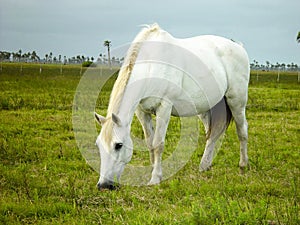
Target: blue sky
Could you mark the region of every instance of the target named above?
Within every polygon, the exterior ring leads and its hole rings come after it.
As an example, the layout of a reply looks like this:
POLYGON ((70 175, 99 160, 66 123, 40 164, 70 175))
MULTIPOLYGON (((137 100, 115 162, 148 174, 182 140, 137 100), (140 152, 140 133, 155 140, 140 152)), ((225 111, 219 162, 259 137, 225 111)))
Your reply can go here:
POLYGON ((105 52, 103 45, 104 40, 108 39, 112 41, 112 48, 131 42, 140 29, 139 25, 157 22, 161 27, 169 32, 174 36, 182 38, 206 34, 214 34, 237 40, 243 43, 249 54, 250 60, 257 59, 261 64, 268 60, 272 63, 281 62, 288 63, 293 62, 300 65, 300 45, 296 41, 297 34, 300 29, 300 0, 253 0, 249 1, 237 0, 211 0, 207 1, 197 0, 153 0, 149 1, 133 0, 120 1, 104 0, 87 0, 83 1, 65 0, 0 0, 0 50, 17 52, 20 48, 24 52, 35 50, 42 58, 47 53, 51 52, 55 55, 65 55, 69 57, 80 54, 96 57, 101 53, 105 52))

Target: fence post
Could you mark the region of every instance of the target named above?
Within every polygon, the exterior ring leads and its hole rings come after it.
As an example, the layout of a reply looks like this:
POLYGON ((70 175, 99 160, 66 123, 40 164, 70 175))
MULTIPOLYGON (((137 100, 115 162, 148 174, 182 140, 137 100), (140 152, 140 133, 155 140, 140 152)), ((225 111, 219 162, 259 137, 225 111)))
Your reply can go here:
POLYGON ((298 84, 300 81, 300 71, 298 69, 298 84))
POLYGON ((279 82, 280 77, 280 73, 278 69, 277 78, 277 82, 279 82))

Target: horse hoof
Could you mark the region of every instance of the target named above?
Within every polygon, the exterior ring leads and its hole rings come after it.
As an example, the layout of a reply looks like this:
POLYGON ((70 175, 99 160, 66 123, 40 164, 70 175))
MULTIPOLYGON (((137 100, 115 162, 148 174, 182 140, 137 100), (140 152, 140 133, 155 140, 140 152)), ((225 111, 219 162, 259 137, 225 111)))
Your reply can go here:
POLYGON ((209 171, 211 169, 211 165, 204 166, 200 165, 199 171, 202 173, 203 172, 209 171))
POLYGON ((239 165, 240 170, 240 174, 245 174, 246 171, 250 169, 250 165, 248 164, 244 164, 243 166, 239 165))
POLYGON ((154 179, 152 178, 148 183, 147 185, 151 186, 152 185, 156 185, 160 183, 161 179, 158 178, 154 179))

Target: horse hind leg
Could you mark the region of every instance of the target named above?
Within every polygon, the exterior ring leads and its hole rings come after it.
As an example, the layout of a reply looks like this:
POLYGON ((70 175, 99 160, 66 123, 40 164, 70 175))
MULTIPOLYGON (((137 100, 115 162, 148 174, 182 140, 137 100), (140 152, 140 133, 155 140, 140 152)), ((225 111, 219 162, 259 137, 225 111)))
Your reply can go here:
POLYGON ((231 120, 231 113, 226 103, 226 100, 223 98, 221 101, 210 110, 203 114, 199 115, 199 116, 203 123, 205 128, 206 134, 206 139, 207 137, 206 143, 205 150, 200 163, 200 172, 209 170, 212 164, 213 159, 216 154, 215 151, 216 151, 215 147, 217 142, 224 133, 226 130, 231 120))
POLYGON ((232 98, 228 98, 228 100, 227 101, 232 113, 234 121, 235 121, 237 134, 240 142, 240 158, 239 165, 241 169, 247 167, 248 163, 247 142, 248 144, 248 126, 246 118, 246 111, 245 113, 246 107, 246 101, 245 99, 242 103, 244 104, 241 104, 241 100, 237 98, 236 99, 232 98))
POLYGON ((247 167, 248 163, 247 143, 248 141, 248 126, 245 114, 245 110, 241 110, 241 112, 237 113, 234 114, 234 118, 237 132, 240 143, 240 158, 239 165, 242 169, 246 167, 247 167))
POLYGON ((206 139, 206 144, 203 156, 202 155, 200 166, 200 170, 201 172, 209 170, 211 166, 213 158, 214 143, 212 143, 210 138, 209 137, 210 134, 208 133, 211 133, 210 126, 210 120, 211 116, 210 115, 210 111, 207 112, 200 115, 199 116, 203 124, 205 129, 206 135, 207 141, 206 139))

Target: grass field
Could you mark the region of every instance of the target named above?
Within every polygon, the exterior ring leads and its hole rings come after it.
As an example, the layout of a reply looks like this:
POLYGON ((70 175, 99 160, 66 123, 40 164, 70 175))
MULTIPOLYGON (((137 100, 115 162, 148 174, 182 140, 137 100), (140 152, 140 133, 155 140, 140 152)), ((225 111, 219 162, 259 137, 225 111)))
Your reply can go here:
MULTIPOLYGON (((230 126, 221 148, 209 172, 199 173, 199 164, 203 151, 205 138, 202 134, 199 139, 199 146, 187 164, 176 175, 156 186, 144 186, 138 187, 122 186, 120 190, 100 192, 96 189, 99 174, 88 166, 77 147, 72 128, 72 104, 76 88, 83 72, 79 66, 64 66, 62 72, 60 66, 44 65, 41 74, 39 65, 24 64, 21 69, 19 64, 3 64, 0 73, 0 224, 215 224, 300 224, 299 212, 300 164, 300 85, 297 81, 297 73, 282 73, 277 83, 277 73, 260 73, 258 77, 256 72, 251 76, 247 116, 249 125, 249 155, 251 168, 241 175, 238 167, 239 155, 239 146, 234 126, 230 126)), ((178 119, 173 118, 168 133, 166 144, 166 153, 172 152, 172 147, 178 136, 178 119)), ((105 112, 110 90, 114 81, 115 75, 107 84, 99 99, 97 110, 105 112)), ((145 160, 148 164, 148 157, 135 152, 132 162, 145 160)), ((141 129, 135 120, 132 128, 134 135, 141 135, 141 129)), ((103 69, 103 73, 110 73, 109 69, 103 69)))

